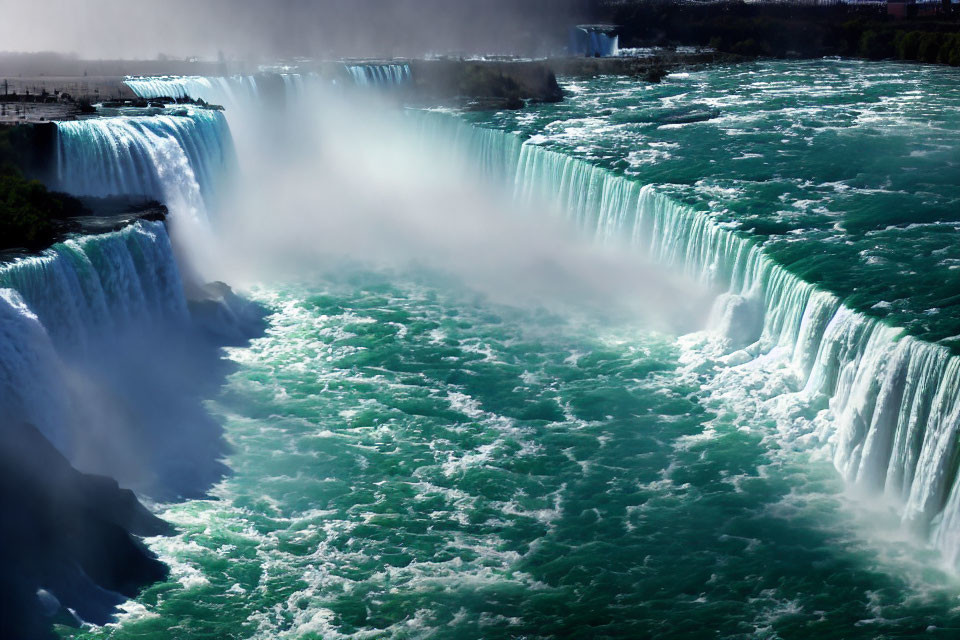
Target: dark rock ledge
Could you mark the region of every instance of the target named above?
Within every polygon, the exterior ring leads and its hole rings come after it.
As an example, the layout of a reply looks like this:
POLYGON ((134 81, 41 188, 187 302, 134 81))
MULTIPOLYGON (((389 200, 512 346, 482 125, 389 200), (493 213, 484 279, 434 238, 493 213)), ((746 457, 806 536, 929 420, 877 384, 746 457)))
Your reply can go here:
POLYGON ((109 623, 117 605, 136 595, 143 586, 164 579, 168 570, 135 536, 169 535, 171 526, 150 513, 129 490, 121 489, 113 479, 79 472, 31 425, 1 424, 0 429, 0 504, 3 510, 0 527, 0 637, 11 640, 34 640, 54 637, 49 627, 52 622, 77 625, 78 619, 99 624, 109 623))

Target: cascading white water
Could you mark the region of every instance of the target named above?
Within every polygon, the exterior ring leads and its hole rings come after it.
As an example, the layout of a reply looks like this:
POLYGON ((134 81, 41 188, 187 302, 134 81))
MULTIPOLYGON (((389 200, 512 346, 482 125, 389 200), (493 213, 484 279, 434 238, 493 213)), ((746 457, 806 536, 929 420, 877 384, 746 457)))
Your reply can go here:
POLYGON ((58 122, 56 188, 72 194, 100 197, 119 195, 142 196, 159 200, 168 206, 174 219, 207 222, 209 206, 215 200, 218 184, 225 176, 232 161, 231 137, 222 112, 204 109, 192 109, 179 115, 127 116, 58 122))
POLYGON ((409 64, 393 63, 378 64, 374 63, 366 63, 362 64, 346 64, 345 67, 357 86, 397 87, 409 82, 411 78, 411 70, 409 64))
POLYGON ((798 278, 768 257, 757 243, 720 226, 706 214, 677 203, 656 190, 564 154, 547 150, 509 133, 451 123, 450 117, 434 115, 423 117, 422 127, 431 135, 452 141, 471 157, 480 159, 479 167, 486 176, 507 176, 519 200, 533 203, 552 202, 582 230, 602 242, 629 242, 646 254, 722 292, 713 324, 723 330, 747 331, 730 345, 729 363, 743 362, 779 349, 789 361, 796 392, 812 407, 824 400, 827 406, 805 427, 831 450, 834 464, 846 480, 872 493, 883 493, 901 504, 903 523, 926 534, 954 565, 960 561, 960 484, 957 480, 957 437, 960 432, 960 359, 943 347, 916 340, 902 330, 847 308, 838 297, 798 278))
POLYGON ((280 76, 284 86, 285 96, 288 100, 302 97, 305 91, 305 83, 302 74, 282 73, 280 76))
POLYGON ((213 347, 203 342, 188 310, 181 270, 191 275, 190 286, 196 289, 209 224, 225 179, 233 172, 235 157, 231 134, 222 111, 190 107, 170 109, 162 115, 109 117, 57 123, 57 171, 53 187, 76 195, 145 197, 161 201, 169 210, 168 223, 140 221, 118 232, 69 239, 39 255, 0 266, 0 286, 7 304, 2 313, 12 318, 0 356, 0 406, 10 418, 35 424, 78 468, 110 475, 129 486, 167 497, 202 490, 218 475, 219 431, 190 393, 200 385, 213 347), (167 229, 176 232, 180 259, 189 262, 178 264, 167 229))
POLYGON ((125 84, 140 98, 147 100, 166 98, 202 100, 210 104, 220 105, 226 108, 228 118, 236 112, 259 106, 266 95, 271 93, 270 88, 274 79, 279 78, 285 100, 289 102, 302 96, 307 82, 317 80, 319 76, 313 74, 285 73, 253 75, 239 75, 216 77, 186 76, 130 77, 125 80, 125 84))
POLYGON ((168 236, 162 222, 141 221, 121 231, 67 240, 37 256, 21 259, 0 268, 0 286, 15 290, 41 322, 59 349, 83 349, 93 341, 113 334, 127 326, 183 324, 188 319, 182 284, 168 236))
MULTIPOLYGON (((834 464, 847 480, 875 493, 882 492, 901 503, 903 522, 926 532, 954 563, 960 554, 960 487, 956 481, 956 441, 960 419, 960 360, 943 348, 916 340, 899 329, 849 309, 835 296, 801 280, 769 258, 756 243, 716 224, 708 215, 679 204, 653 189, 566 155, 543 149, 508 133, 458 124, 443 116, 427 116, 423 126, 469 153, 485 177, 511 181, 517 199, 526 202, 555 201, 577 226, 603 243, 628 241, 648 255, 722 292, 714 324, 728 334, 735 349, 726 362, 736 363, 778 350, 786 355, 793 372, 795 392, 812 404, 827 406, 807 428, 831 448, 834 464)), ((143 149, 178 137, 126 119, 122 125, 90 125, 86 144, 91 178, 76 178, 78 184, 97 184, 92 176, 105 176, 106 188, 164 196, 158 180, 134 177, 133 168, 158 159, 143 149), (117 165, 131 167, 131 173, 116 170, 117 165)), ((167 95, 211 99, 228 96, 224 85, 204 78, 133 79, 127 82, 142 97, 167 95)), ((347 68, 360 85, 382 80, 388 84, 409 77, 409 69, 371 70, 373 65, 354 65, 347 68)), ((170 165, 171 174, 193 165, 187 151, 170 165)), ((294 79, 284 77, 285 87, 296 87, 294 79)))
POLYGON ((69 414, 69 400, 58 391, 64 387, 62 365, 50 338, 40 321, 14 289, 0 287, 0 410, 7 421, 23 420, 34 424, 62 453, 71 450, 74 443, 63 417, 69 414))
POLYGON ((256 77, 251 75, 236 75, 219 77, 185 76, 131 77, 126 79, 125 83, 139 98, 149 99, 165 98, 203 100, 208 103, 220 105, 230 108, 239 104, 259 101, 259 88, 256 77))
POLYGON ((117 232, 68 240, 36 256, 25 258, 0 266, 0 380, 0 408, 8 419, 18 418, 34 424, 68 456, 74 445, 66 430, 71 421, 73 400, 68 393, 64 360, 96 360, 102 348, 130 330, 147 336, 155 331, 187 326, 188 314, 181 280, 164 223, 141 221, 117 232))
MULTIPOLYGON (((279 112, 301 101, 310 85, 319 80, 319 76, 312 73, 263 73, 256 75, 238 75, 219 77, 177 76, 153 77, 130 77, 124 81, 138 97, 149 100, 166 97, 200 100, 225 107, 223 137, 229 141, 231 160, 249 158, 258 153, 258 141, 251 139, 250 133, 275 124, 263 118, 264 109, 279 112), (233 150, 234 142, 238 151, 234 157, 233 150)), ((213 189, 215 195, 219 190, 213 189)))

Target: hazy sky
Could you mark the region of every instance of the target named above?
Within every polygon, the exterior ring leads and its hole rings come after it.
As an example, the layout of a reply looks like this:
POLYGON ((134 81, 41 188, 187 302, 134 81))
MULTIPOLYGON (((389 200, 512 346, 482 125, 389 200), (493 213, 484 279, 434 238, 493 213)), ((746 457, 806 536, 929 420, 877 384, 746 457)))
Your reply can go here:
POLYGON ((529 52, 529 47, 563 43, 566 26, 575 21, 588 0, 99 0, 0 0, 0 51, 49 51, 72 52, 88 58, 111 57, 155 58, 159 52, 177 56, 196 55, 213 58, 222 50, 226 56, 267 58, 295 55, 414 55, 429 52, 529 52))

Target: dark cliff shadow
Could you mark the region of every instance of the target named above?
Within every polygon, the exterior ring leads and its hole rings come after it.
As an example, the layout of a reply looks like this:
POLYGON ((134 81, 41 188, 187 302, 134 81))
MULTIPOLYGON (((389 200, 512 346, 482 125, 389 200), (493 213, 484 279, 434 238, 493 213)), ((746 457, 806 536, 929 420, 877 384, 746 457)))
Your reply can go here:
POLYGON ((76 403, 86 405, 73 416, 69 428, 74 441, 69 461, 39 430, 9 415, 0 419, 0 617, 0 638, 14 640, 52 637, 51 624, 110 623, 119 604, 136 595, 145 586, 167 577, 167 567, 144 546, 139 537, 172 534, 172 527, 145 508, 136 495, 166 502, 203 496, 230 471, 223 461, 228 452, 221 424, 207 411, 206 402, 215 396, 235 366, 223 357, 223 347, 244 345, 265 330, 265 310, 239 297, 221 282, 199 287, 189 305, 190 321, 186 326, 120 334, 64 358, 65 378, 76 403))
POLYGON ((223 347, 244 345, 264 331, 265 310, 235 294, 224 283, 213 283, 193 289, 188 305, 190 321, 186 326, 165 327, 141 333, 127 330, 67 363, 76 365, 73 395, 84 408, 85 422, 73 427, 75 443, 71 459, 79 470, 105 474, 152 500, 165 502, 206 496, 210 488, 230 471, 222 459, 229 453, 220 422, 211 415, 205 403, 216 397, 227 376, 234 371, 235 365, 223 357, 223 347))
POLYGON ((0 637, 14 640, 53 637, 48 626, 55 618, 68 623, 77 621, 66 610, 72 608, 81 619, 101 625, 109 621, 117 605, 136 594, 142 586, 164 578, 168 569, 134 536, 150 536, 170 533, 170 526, 149 512, 130 490, 121 489, 111 478, 80 473, 32 426, 14 423, 0 425, 0 502, 3 506, 0 530, 0 637))

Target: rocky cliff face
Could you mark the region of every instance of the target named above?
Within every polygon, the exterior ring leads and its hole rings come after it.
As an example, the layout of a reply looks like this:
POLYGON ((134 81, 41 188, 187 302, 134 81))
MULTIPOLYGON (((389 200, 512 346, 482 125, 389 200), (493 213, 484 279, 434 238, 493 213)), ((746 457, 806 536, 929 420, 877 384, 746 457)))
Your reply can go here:
POLYGON ((9 424, 0 427, 0 502, 3 506, 0 528, 0 635, 11 640, 48 637, 51 619, 74 623, 78 619, 101 624, 108 622, 116 605, 135 595, 141 587, 166 577, 166 567, 135 537, 168 534, 170 526, 150 513, 129 490, 123 490, 110 478, 80 473, 31 425, 9 424))

